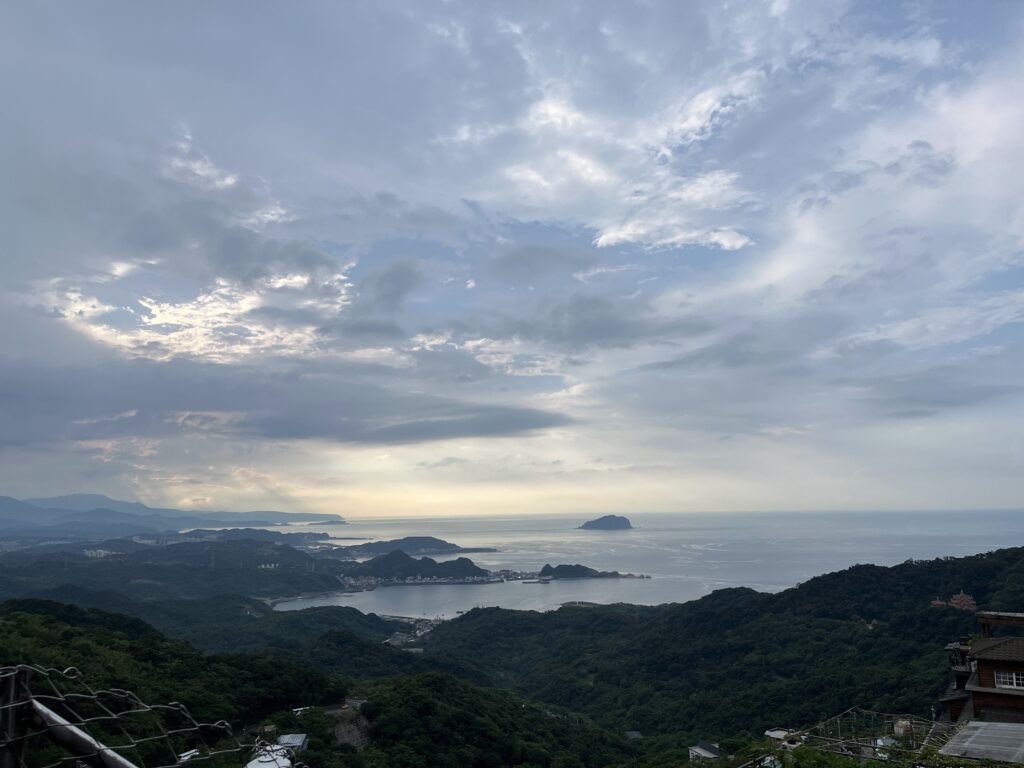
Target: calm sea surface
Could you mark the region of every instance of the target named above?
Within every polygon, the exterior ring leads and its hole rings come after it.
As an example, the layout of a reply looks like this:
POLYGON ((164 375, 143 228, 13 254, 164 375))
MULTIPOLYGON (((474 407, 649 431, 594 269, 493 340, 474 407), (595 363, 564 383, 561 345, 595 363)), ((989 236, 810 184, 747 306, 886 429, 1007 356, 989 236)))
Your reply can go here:
POLYGON ((377 614, 419 617, 450 617, 479 605, 528 610, 551 610, 567 602, 656 604, 688 601, 723 587, 746 586, 763 591, 779 591, 817 575, 861 563, 892 565, 906 560, 972 554, 1004 547, 1024 545, 1024 512, 895 512, 891 513, 861 513, 629 514, 635 530, 610 532, 576 530, 583 517, 544 516, 508 518, 495 517, 355 519, 342 526, 303 526, 294 529, 326 531, 334 536, 376 540, 429 534, 466 547, 495 547, 500 551, 466 555, 487 569, 539 570, 544 564, 579 563, 602 570, 649 574, 651 580, 611 579, 561 581, 545 585, 516 582, 482 585, 414 586, 379 588, 374 591, 289 600, 278 605, 277 610, 292 610, 321 605, 346 605, 377 614))

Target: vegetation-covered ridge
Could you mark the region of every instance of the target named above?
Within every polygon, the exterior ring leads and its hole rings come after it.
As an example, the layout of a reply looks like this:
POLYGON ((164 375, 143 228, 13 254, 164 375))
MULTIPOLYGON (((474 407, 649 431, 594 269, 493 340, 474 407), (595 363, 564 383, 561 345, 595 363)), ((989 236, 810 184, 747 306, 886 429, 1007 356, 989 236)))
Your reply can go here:
MULTIPOLYGON (((28 547, 0 554, 0 597, 45 596, 70 584, 96 592, 115 592, 134 600, 204 599, 229 593, 276 599, 379 585, 434 580, 476 581, 509 577, 509 572, 493 574, 464 556, 441 562, 428 557, 414 558, 399 548, 361 563, 350 559, 348 547, 319 547, 319 539, 297 540, 293 537, 322 536, 302 533, 285 534, 257 529, 231 529, 214 540, 201 539, 154 546, 123 538, 89 543, 76 542, 28 547)), ((607 577, 619 575, 579 566, 558 566, 556 577, 607 577)))
MULTIPOLYGON (((310 768, 416 768, 427 765, 443 768, 518 766, 522 768, 597 768, 627 764, 636 751, 624 738, 603 731, 585 718, 499 690, 487 689, 447 674, 410 672, 402 677, 380 678, 353 684, 341 678, 263 655, 202 654, 184 643, 168 639, 142 621, 115 614, 43 601, 10 601, 0 606, 0 665, 22 663, 55 668, 78 667, 91 687, 128 689, 148 703, 179 701, 186 705, 198 721, 230 720, 243 741, 255 738, 249 727, 267 721, 279 727, 275 732, 302 731, 310 736, 310 748, 300 756, 310 768), (358 712, 338 712, 352 686, 368 702, 358 712), (292 710, 299 707, 319 707, 299 717, 292 710), (354 749, 349 731, 364 737, 354 749)), ((214 765, 238 765, 238 760, 214 765)))
POLYGON ((464 557, 459 557, 449 561, 438 562, 428 557, 414 558, 399 549, 376 557, 349 569, 348 573, 354 576, 368 576, 391 579, 419 577, 432 578, 452 578, 485 577, 489 575, 488 571, 475 565, 472 561, 464 557))
POLYGON ((303 701, 319 705, 345 695, 345 681, 312 668, 265 655, 203 654, 181 641, 168 639, 148 624, 123 615, 44 601, 10 601, 0 605, 0 665, 30 664, 61 669, 76 666, 93 688, 116 688, 130 690, 147 702, 183 701, 198 720, 248 722, 303 701))
POLYGON ((124 552, 81 554, 28 550, 16 551, 0 557, 0 598, 25 596, 71 584, 97 591, 113 591, 137 600, 190 599, 205 598, 223 594, 243 594, 262 597, 281 597, 305 593, 337 590, 340 585, 338 575, 353 565, 328 557, 319 557, 278 542, 241 539, 225 541, 204 541, 138 548, 127 547, 124 552))
POLYGON ((608 728, 636 730, 671 740, 756 735, 773 726, 803 727, 855 705, 928 716, 948 675, 943 644, 975 631, 973 614, 947 607, 930 607, 931 599, 964 591, 974 595, 980 607, 998 610, 1024 610, 1024 549, 1016 548, 970 557, 908 562, 894 567, 859 566, 817 578, 775 595, 742 588, 721 590, 694 602, 647 607, 625 605, 563 609, 545 614, 481 608, 440 626, 428 637, 428 654, 466 664, 493 682, 537 698, 585 712, 608 728))
MULTIPOLYGON (((274 613, 260 599, 208 593, 218 587, 250 584, 261 589, 311 573, 307 554, 274 544, 239 541, 219 544, 215 552, 253 553, 265 546, 288 553, 278 569, 224 567, 237 575, 224 581, 203 562, 211 552, 202 545, 168 547, 156 557, 127 554, 108 566, 126 579, 121 586, 108 581, 104 590, 70 583, 104 561, 29 568, 0 566, 0 582, 10 589, 134 615, 210 651, 246 650, 256 659, 272 659, 346 680, 359 691, 381 679, 445 673, 473 688, 503 689, 552 712, 575 711, 617 741, 625 731, 639 731, 644 737, 631 746, 639 759, 675 754, 700 738, 735 745, 757 738, 769 726, 802 728, 855 705, 928 716, 947 677, 944 643, 974 631, 973 614, 931 601, 966 591, 986 610, 1024 609, 1024 549, 1008 549, 977 556, 908 562, 894 567, 860 566, 818 577, 775 595, 742 588, 721 590, 694 602, 651 607, 620 605, 562 609, 546 613, 481 608, 441 625, 409 646, 422 652, 412 653, 380 643, 397 629, 410 635, 409 625, 337 607, 274 613), (269 580, 246 581, 255 572, 269 580)), ((60 619, 82 629, 91 613, 63 616, 48 603, 14 601, 3 609, 37 615, 26 627, 60 619)), ((37 646, 44 653, 93 653, 99 642, 61 644, 59 631, 37 646)), ((96 631, 125 633, 140 628, 136 620, 103 614, 96 631)), ((33 650, 10 642, 0 635, 3 649, 33 650)), ((228 701, 230 712, 243 707, 228 701)))
POLYGON ((361 544, 338 547, 342 552, 353 557, 372 557, 380 555, 385 555, 397 550, 412 556, 455 553, 494 552, 495 548, 481 547, 462 547, 456 544, 431 536, 408 536, 397 539, 389 540, 372 541, 361 544))

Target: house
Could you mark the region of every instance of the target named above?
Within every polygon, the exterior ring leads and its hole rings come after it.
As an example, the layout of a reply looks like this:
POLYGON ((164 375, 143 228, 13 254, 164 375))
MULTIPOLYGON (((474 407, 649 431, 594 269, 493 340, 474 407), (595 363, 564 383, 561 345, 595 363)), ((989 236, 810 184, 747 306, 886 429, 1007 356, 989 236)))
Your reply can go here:
POLYGON ((707 760, 715 760, 720 758, 722 754, 718 744, 701 741, 695 746, 688 747, 689 757, 690 761, 707 760))
POLYGON ((1010 636, 994 636, 993 628, 1003 626, 1024 627, 1024 613, 977 612, 982 638, 973 640, 965 639, 946 645, 953 679, 941 698, 947 720, 960 723, 979 721, 1010 723, 1024 723, 1024 637, 1010 636))
POLYGON ((642 733, 638 731, 634 730, 624 731, 624 736, 629 740, 639 740, 643 738, 642 733))
POLYGON ((306 734, 283 734, 277 738, 277 746, 296 752, 305 750, 308 745, 308 738, 306 734))
POLYGON ((944 710, 944 719, 953 722, 959 722, 970 699, 970 694, 966 689, 966 684, 971 675, 972 667, 968 657, 970 650, 970 640, 966 638, 961 640, 950 643, 945 646, 948 656, 953 679, 948 685, 940 700, 944 710))
POLYGON ((969 694, 973 720, 1024 723, 1024 637, 993 637, 976 640, 971 644, 968 656, 972 666, 972 674, 964 686, 969 694))
POLYGON ((939 750, 939 754, 949 757, 996 761, 1002 763, 1024 763, 1024 637, 994 636, 995 627, 1024 627, 1024 613, 1010 613, 995 611, 978 611, 976 615, 981 631, 981 639, 966 638, 946 645, 953 678, 942 697, 943 719, 958 724, 952 736, 939 750))

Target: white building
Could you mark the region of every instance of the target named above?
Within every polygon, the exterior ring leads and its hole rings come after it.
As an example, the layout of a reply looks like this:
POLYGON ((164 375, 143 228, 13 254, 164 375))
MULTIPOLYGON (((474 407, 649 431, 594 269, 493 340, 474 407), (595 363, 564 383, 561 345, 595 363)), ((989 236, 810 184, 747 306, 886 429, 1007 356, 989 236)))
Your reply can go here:
POLYGON ((277 746, 269 746, 261 748, 254 758, 247 764, 246 768, 292 768, 291 756, 289 750, 283 747, 277 746))
POLYGON ((284 734, 277 738, 277 746, 296 752, 305 750, 308 745, 308 738, 306 734, 284 734))

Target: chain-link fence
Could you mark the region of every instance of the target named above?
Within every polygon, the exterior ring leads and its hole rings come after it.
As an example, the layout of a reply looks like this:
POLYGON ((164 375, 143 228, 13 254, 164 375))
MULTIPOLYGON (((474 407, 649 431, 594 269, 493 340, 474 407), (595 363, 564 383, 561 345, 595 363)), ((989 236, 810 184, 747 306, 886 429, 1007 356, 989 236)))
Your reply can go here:
POLYGON ((254 740, 240 740, 227 722, 198 723, 182 703, 146 704, 128 690, 91 688, 76 668, 60 670, 20 665, 0 668, 0 768, 168 768, 187 764, 202 768, 234 768, 255 762, 254 768, 300 768, 290 750, 254 740))

